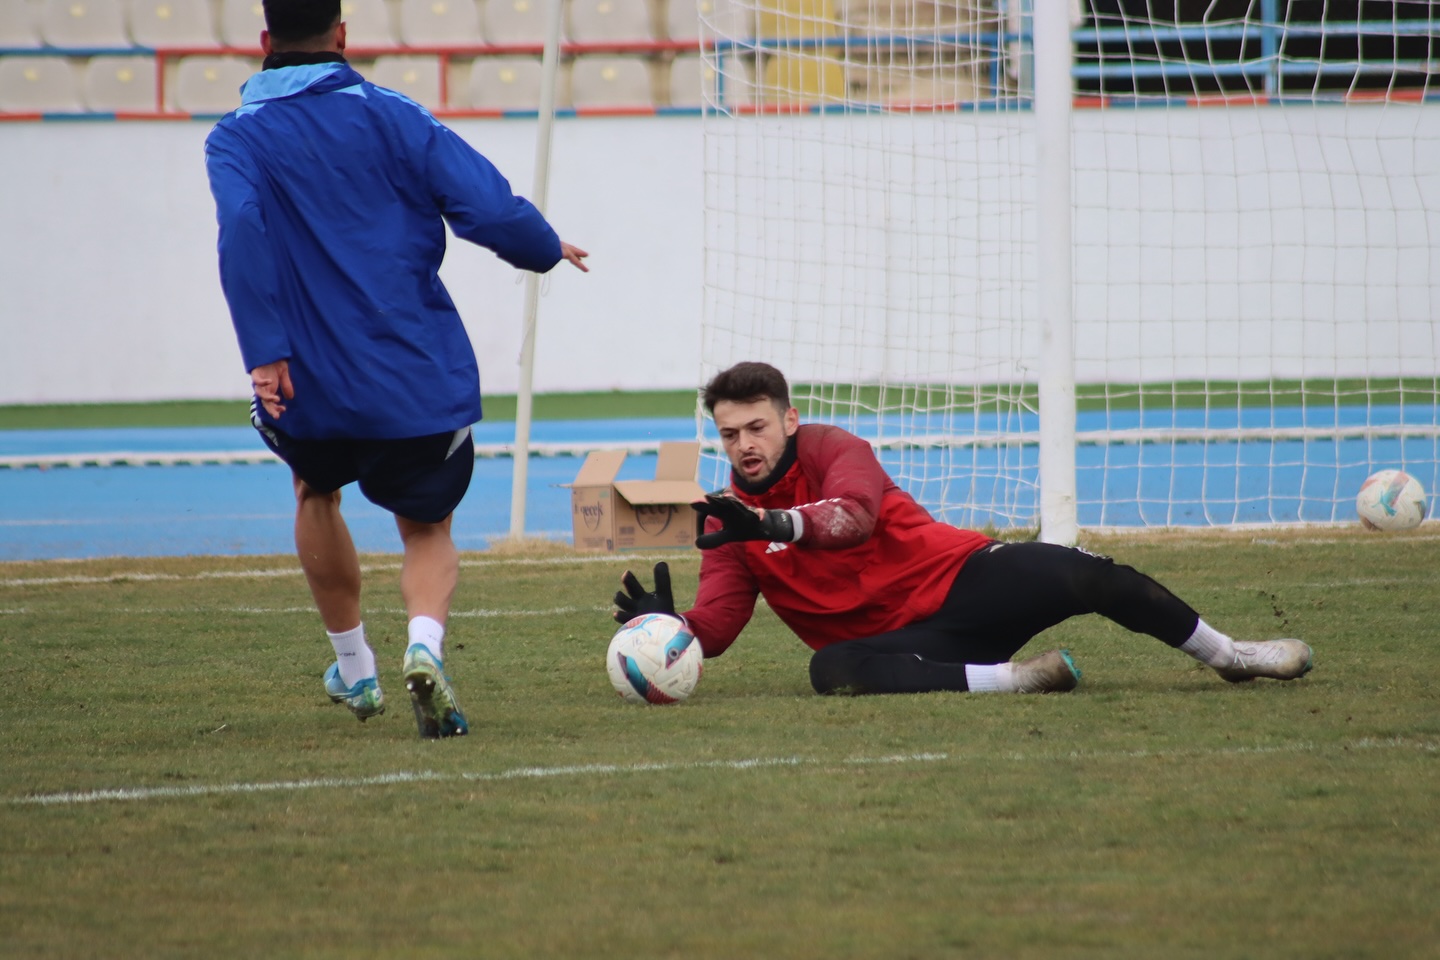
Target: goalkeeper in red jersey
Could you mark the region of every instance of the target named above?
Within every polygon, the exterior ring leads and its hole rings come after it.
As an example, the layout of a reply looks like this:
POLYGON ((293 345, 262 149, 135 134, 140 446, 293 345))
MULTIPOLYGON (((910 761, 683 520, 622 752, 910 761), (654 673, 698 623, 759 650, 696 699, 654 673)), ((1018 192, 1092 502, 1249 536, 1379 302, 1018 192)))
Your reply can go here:
MULTIPOLYGON (((1164 586, 1133 569, 1080 549, 1036 542, 1008 543, 936 521, 885 473, 868 442, 836 426, 800 423, 783 373, 768 364, 745 361, 717 374, 705 387, 704 400, 732 466, 731 486, 695 505, 705 523, 696 545, 704 551, 695 606, 682 614, 709 657, 722 655, 749 621, 758 596, 811 648, 810 682, 818 693, 912 693, 936 691, 1058 692, 1073 689, 1081 675, 1067 651, 1056 650, 1014 663, 1010 659, 1037 634, 1073 616, 1096 612, 1135 632, 1148 634, 1212 667, 1227 681, 1299 678, 1311 669, 1312 649, 1300 640, 1236 641, 1214 629, 1164 586)), ((653 592, 627 570, 615 599, 618 622, 646 613, 675 615, 667 564, 656 564, 653 592)))

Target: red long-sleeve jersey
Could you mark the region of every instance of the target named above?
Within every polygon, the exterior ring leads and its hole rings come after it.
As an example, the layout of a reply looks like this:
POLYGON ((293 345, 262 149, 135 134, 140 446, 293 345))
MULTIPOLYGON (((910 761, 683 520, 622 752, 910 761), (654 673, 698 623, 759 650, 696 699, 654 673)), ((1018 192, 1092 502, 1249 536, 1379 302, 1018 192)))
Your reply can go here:
MULTIPOLYGON (((891 480, 866 441, 838 427, 808 423, 797 430, 795 459, 785 474, 762 494, 750 496, 734 486, 730 491, 745 504, 768 509, 798 509, 804 523, 800 539, 794 543, 736 542, 703 552, 695 607, 684 613, 708 658, 720 655, 730 646, 753 614, 756 597, 762 594, 771 608, 812 650, 845 640, 877 635, 928 617, 938 610, 959 570, 969 555, 993 541, 985 535, 940 523, 891 480)), ((720 529, 719 520, 708 518, 706 531, 720 529)))

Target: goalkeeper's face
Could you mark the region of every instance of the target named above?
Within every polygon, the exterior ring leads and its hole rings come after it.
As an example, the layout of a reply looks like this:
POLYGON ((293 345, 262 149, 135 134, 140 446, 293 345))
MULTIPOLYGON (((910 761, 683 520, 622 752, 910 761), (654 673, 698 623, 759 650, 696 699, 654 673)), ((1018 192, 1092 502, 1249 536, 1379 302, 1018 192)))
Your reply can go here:
POLYGON ((757 482, 765 479, 773 472, 784 454, 789 437, 795 433, 799 426, 798 411, 793 407, 785 409, 767 399, 743 403, 723 400, 714 404, 713 415, 723 446, 735 471, 747 481, 757 482))

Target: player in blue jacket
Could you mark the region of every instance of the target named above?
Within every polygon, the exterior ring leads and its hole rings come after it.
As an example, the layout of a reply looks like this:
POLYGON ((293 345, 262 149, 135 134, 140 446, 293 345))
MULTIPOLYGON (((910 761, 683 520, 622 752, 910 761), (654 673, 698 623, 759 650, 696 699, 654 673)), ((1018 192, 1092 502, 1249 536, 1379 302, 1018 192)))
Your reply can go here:
POLYGON ((253 388, 252 421, 266 444, 292 468, 297 504, 295 540, 302 567, 338 660, 325 673, 325 691, 363 720, 383 712, 384 700, 360 612, 361 574, 356 551, 340 511, 340 488, 356 480, 365 497, 394 514, 405 551, 400 584, 409 620, 403 675, 423 738, 463 735, 468 728, 442 664, 445 624, 458 573, 458 556, 450 534, 451 515, 467 490, 474 465, 470 426, 481 418, 478 365, 460 316, 437 274, 445 251, 445 226, 521 269, 545 273, 563 259, 584 271, 585 251, 563 242, 531 203, 517 196, 492 164, 412 100, 367 82, 347 64, 340 0, 265 0, 264 69, 242 87, 242 105, 219 122, 206 141, 207 171, 218 211, 220 280, 253 388))

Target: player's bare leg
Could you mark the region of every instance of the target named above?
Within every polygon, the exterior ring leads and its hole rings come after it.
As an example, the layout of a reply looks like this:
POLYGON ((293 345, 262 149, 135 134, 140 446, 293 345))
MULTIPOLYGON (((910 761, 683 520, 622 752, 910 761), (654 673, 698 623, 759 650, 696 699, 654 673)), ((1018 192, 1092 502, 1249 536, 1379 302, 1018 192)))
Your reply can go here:
POLYGON ((396 522, 405 548, 401 577, 401 590, 409 618, 409 640, 404 661, 405 680, 415 713, 420 735, 428 739, 460 735, 468 733, 468 727, 443 668, 443 640, 448 611, 458 579, 459 559, 450 532, 451 516, 438 523, 423 523, 396 516, 396 522))
POLYGON ((428 524, 397 517, 396 522, 405 549, 400 585, 408 617, 412 619, 423 616, 433 619, 443 628, 446 622, 450 605, 458 579, 459 559, 450 531, 453 515, 438 523, 428 524))
POLYGON ((360 623, 361 575, 357 552, 340 510, 341 492, 318 493, 297 477, 294 482, 297 501, 297 509, 294 534, 297 552, 315 603, 327 631, 339 632, 351 629, 360 623))
POLYGON ((384 712, 384 697, 379 685, 373 652, 366 642, 360 611, 362 583, 357 552, 340 510, 341 492, 319 493, 296 476, 294 482, 297 504, 294 536, 298 555, 314 600, 337 657, 324 676, 325 691, 334 702, 344 703, 362 721, 384 712))

